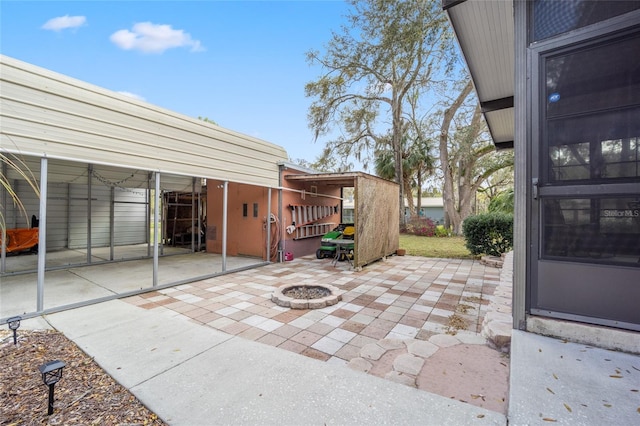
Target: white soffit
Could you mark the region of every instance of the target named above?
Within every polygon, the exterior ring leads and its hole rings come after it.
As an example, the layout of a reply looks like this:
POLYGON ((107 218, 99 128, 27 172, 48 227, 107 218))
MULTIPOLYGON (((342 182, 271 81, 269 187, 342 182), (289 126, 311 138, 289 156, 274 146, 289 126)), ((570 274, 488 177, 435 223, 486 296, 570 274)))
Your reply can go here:
POLYGON ((513 142, 513 108, 515 60, 514 53, 514 25, 513 2, 509 0, 444 0, 443 4, 451 22, 472 78, 494 141, 497 144, 513 142), (511 109, 510 113, 505 116, 504 111, 511 109), (503 112, 495 114, 498 110, 503 112))
POLYGON ((492 129, 492 135, 495 144, 500 144, 512 142, 514 137, 514 108, 508 108, 506 109, 498 110, 486 113, 485 114, 485 119, 490 129, 492 129))

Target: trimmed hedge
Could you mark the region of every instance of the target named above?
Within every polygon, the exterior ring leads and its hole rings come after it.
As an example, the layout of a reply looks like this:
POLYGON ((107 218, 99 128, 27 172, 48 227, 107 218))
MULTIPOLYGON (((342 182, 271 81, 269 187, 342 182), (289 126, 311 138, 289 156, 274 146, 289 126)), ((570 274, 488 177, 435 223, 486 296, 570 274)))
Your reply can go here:
POLYGON ((513 215, 504 213, 487 213, 468 217, 463 223, 463 232, 466 242, 466 246, 473 255, 487 254, 493 256, 498 256, 510 250, 513 246, 513 215))

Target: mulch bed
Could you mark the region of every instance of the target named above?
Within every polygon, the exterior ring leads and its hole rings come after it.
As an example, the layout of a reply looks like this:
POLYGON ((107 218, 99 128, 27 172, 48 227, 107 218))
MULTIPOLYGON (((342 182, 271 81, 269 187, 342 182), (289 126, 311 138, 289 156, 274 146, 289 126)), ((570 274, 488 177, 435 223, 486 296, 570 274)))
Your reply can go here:
POLYGON ((132 395, 129 391, 104 372, 97 363, 61 333, 53 331, 38 331, 18 330, 18 343, 14 346, 12 333, 7 330, 1 330, 0 338, 0 425, 162 425, 166 424, 132 395), (60 360, 66 364, 61 379, 55 386, 54 414, 47 416, 48 400, 48 387, 44 385, 38 367, 52 360, 60 360))

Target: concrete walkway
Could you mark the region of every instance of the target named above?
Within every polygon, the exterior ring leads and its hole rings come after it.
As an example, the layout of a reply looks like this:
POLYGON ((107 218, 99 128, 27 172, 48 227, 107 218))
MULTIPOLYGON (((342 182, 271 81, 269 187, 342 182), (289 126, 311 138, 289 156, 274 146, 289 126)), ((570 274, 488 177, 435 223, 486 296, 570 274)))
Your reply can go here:
POLYGON ((168 310, 145 310, 121 301, 113 301, 50 315, 46 319, 53 327, 63 332, 98 362, 105 371, 133 392, 142 402, 168 423, 176 425, 211 425, 215 424, 254 425, 294 425, 307 424, 330 425, 383 424, 430 425, 505 424, 505 415, 420 390, 250 340, 230 335, 191 321, 168 310))

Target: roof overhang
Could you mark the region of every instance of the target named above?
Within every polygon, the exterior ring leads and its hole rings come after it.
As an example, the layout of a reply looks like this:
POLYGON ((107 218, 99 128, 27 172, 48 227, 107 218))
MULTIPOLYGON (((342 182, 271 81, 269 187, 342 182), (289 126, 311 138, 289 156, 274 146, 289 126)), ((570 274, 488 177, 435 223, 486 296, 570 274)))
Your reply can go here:
POLYGON ((512 148, 514 139, 514 71, 515 67, 514 38, 514 23, 513 0, 442 0, 443 7, 449 18, 474 84, 484 117, 487 123, 496 148, 512 148))
POLYGON ((374 180, 382 180, 393 185, 394 183, 369 174, 361 172, 345 172, 343 173, 322 173, 300 174, 294 174, 286 175, 285 178, 287 181, 302 182, 313 184, 321 184, 330 186, 345 187, 354 187, 356 183, 357 178, 362 177, 374 180))

